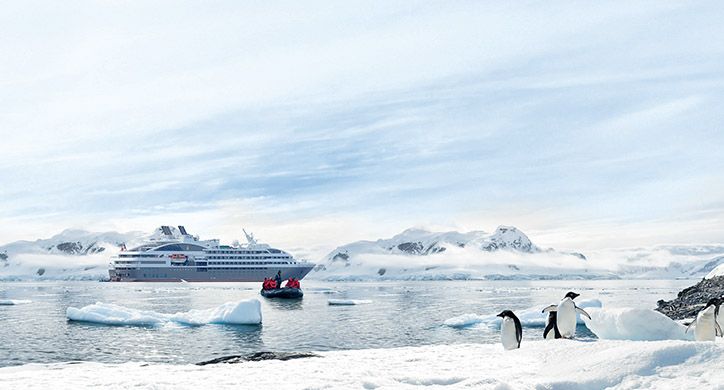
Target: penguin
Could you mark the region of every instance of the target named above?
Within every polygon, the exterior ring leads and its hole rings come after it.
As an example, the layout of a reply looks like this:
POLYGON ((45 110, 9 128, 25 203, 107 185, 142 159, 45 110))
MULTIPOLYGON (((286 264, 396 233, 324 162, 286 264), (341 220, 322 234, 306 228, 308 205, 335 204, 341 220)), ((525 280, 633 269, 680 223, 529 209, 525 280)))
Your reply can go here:
POLYGON ((579 313, 591 319, 590 315, 582 309, 576 306, 573 300, 580 295, 574 292, 568 292, 558 305, 551 305, 542 310, 545 313, 556 312, 556 324, 562 338, 573 338, 575 335, 577 320, 576 314, 579 313))
POLYGON ((557 339, 562 338, 557 325, 557 311, 550 311, 547 318, 546 325, 543 335, 543 339, 557 339))
POLYGON ((688 333, 689 329, 693 324, 695 328, 694 331, 696 341, 715 341, 716 336, 724 337, 722 329, 717 320, 718 313, 721 302, 717 297, 709 300, 704 308, 697 315, 696 319, 687 326, 685 333, 688 333))
POLYGON ((501 325, 501 339, 504 349, 508 350, 521 348, 520 347, 522 339, 522 327, 519 319, 511 310, 505 310, 498 314, 497 316, 502 318, 501 325))

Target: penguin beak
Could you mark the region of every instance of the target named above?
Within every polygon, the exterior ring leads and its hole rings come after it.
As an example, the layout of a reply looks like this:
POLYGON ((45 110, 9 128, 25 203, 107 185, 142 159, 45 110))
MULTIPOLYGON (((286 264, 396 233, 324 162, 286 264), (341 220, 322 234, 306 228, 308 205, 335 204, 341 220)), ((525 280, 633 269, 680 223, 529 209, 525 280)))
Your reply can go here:
POLYGON ((496 316, 500 317, 504 317, 504 315, 501 311, 501 313, 496 316))

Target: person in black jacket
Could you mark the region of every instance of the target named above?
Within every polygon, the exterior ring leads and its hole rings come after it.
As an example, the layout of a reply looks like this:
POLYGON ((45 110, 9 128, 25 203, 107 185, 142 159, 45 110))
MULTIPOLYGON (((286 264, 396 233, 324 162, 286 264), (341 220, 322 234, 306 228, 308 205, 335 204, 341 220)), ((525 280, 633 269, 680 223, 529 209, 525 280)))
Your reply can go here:
POLYGON ((277 284, 276 288, 282 288, 282 283, 281 270, 279 270, 274 279, 277 284))

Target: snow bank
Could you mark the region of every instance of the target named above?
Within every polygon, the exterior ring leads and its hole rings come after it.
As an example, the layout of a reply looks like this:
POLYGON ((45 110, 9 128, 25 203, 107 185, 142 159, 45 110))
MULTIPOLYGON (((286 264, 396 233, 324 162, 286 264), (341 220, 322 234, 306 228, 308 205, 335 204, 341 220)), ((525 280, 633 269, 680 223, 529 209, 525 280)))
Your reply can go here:
MULTIPOLYGON (((502 318, 493 315, 480 315, 472 313, 468 313, 459 316, 453 317, 444 321, 444 325, 452 327, 468 327, 480 323, 484 323, 493 327, 499 327, 502 318)), ((548 305, 541 305, 518 311, 514 309, 514 312, 521 322, 522 326, 533 327, 544 327, 546 322, 547 314, 541 311, 548 305)), ((582 300, 576 304, 585 309, 602 307, 602 302, 598 299, 582 300)), ((578 324, 585 324, 579 314, 578 316, 578 324)))
POLYGON ((685 333, 685 327, 657 311, 645 309, 623 308, 615 309, 595 309, 589 310, 592 320, 584 319, 587 327, 601 339, 650 341, 655 340, 693 340, 693 332, 685 333))
POLYGON ((373 302, 370 300, 365 300, 345 299, 329 299, 328 302, 329 305, 354 305, 367 304, 373 302))
POLYGON ((705 279, 711 279, 718 276, 724 276, 724 264, 720 264, 709 273, 705 276, 705 279))
POLYGON ((194 310, 172 314, 167 314, 150 311, 138 310, 117 305, 99 302, 79 309, 72 307, 67 308, 66 315, 69 320, 119 326, 154 326, 172 322, 185 325, 226 324, 260 324, 262 320, 260 303, 256 298, 237 302, 228 302, 214 309, 202 310, 194 310))
POLYGON ((320 352, 320 358, 210 365, 204 366, 133 363, 117 364, 82 363, 41 365, 37 364, 0 368, 3 385, 8 388, 71 388, 76 389, 106 387, 110 384, 119 388, 163 388, 186 389, 204 388, 223 389, 254 388, 294 389, 303 388, 366 389, 401 389, 440 387, 451 389, 629 389, 720 388, 724 380, 724 370, 714 369, 724 366, 724 343, 702 343, 670 340, 649 342, 604 340, 593 342, 582 342, 571 340, 546 341, 542 340, 528 341, 524 339, 520 350, 504 351, 499 344, 469 344, 320 352))
POLYGON ((27 300, 23 300, 5 299, 0 299, 0 305, 15 305, 24 304, 32 302, 33 301, 27 300))

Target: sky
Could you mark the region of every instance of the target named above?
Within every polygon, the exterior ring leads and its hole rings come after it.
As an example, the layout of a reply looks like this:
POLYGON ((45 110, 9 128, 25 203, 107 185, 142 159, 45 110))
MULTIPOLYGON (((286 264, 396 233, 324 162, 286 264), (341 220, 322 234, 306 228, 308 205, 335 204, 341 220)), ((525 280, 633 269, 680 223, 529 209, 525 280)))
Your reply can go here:
POLYGON ((499 225, 516 225, 541 246, 580 250, 615 247, 724 242, 724 23, 724 6, 719 2, 606 2, 360 1, 326 2, 27 1, 4 4, 0 23, 0 242, 46 237, 71 227, 89 230, 150 231, 160 224, 182 225, 204 237, 239 238, 244 227, 262 240, 314 257, 353 240, 387 237, 412 226, 443 230, 493 230, 499 225))

